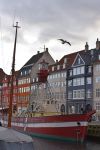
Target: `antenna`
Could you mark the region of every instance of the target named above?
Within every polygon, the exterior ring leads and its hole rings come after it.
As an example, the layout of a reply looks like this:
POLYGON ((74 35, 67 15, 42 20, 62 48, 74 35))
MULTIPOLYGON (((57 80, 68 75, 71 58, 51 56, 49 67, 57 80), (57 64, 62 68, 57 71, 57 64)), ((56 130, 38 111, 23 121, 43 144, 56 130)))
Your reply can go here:
POLYGON ((13 27, 14 25, 16 13, 16 10, 14 10, 13 22, 13 27))

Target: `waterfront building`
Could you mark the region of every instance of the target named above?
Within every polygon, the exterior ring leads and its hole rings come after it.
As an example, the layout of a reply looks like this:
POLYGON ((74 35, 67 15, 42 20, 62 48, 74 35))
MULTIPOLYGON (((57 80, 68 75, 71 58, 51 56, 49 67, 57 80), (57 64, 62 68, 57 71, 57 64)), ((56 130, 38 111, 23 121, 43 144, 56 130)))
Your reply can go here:
POLYGON ((91 55, 91 51, 88 50, 88 45, 86 42, 85 49, 85 50, 78 52, 71 66, 68 68, 67 73, 67 87, 66 85, 67 91, 67 109, 68 113, 81 113, 82 110, 86 111, 85 110, 87 106, 89 110, 90 108, 92 108, 92 101, 93 97, 92 92, 93 88, 92 77, 93 72, 92 74, 91 55))
POLYGON ((66 88, 67 84, 66 86, 67 70, 68 68, 72 63, 73 62, 76 55, 76 53, 71 53, 73 54, 66 55, 63 57, 62 57, 60 61, 56 61, 56 63, 54 65, 50 66, 49 65, 49 70, 48 81, 51 91, 51 92, 54 97, 55 98, 57 111, 60 112, 65 113, 67 110, 66 105, 66 101, 67 95, 66 88))
POLYGON ((27 109, 27 108, 29 104, 30 103, 31 103, 33 96, 32 97, 33 93, 33 86, 34 82, 38 81, 37 72, 38 74, 39 63, 43 60, 44 60, 50 65, 55 63, 55 62, 51 56, 48 50, 48 48, 44 49, 44 52, 39 53, 41 52, 38 51, 36 55, 33 55, 25 64, 20 70, 18 78, 18 106, 17 108, 19 113, 27 109))
POLYGON ((2 98, 2 89, 3 79, 5 75, 5 71, 4 73, 3 69, 0 68, 0 111, 1 113, 3 108, 4 109, 2 98))
POLYGON ((100 42, 97 38, 96 45, 96 49, 92 50, 93 60, 94 58, 93 69, 93 106, 95 110, 96 108, 96 120, 99 121, 100 121, 100 42))
MULTIPOLYGON (((2 95, 1 93, 2 101, 2 106, 4 107, 4 111, 6 115, 7 114, 9 106, 10 97, 11 89, 11 75, 9 75, 5 74, 2 81, 2 95)), ((18 94, 17 79, 18 72, 17 70, 14 74, 13 87, 13 103, 12 101, 13 109, 13 113, 15 113, 17 109, 18 94)))

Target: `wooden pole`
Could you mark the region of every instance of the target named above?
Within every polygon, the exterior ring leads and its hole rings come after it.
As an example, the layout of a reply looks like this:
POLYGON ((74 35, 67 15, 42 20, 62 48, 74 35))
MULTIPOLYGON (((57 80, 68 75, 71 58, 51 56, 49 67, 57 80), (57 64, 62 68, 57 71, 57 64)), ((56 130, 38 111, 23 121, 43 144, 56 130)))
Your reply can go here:
POLYGON ((12 112, 12 110, 13 106, 12 108, 13 96, 13 84, 14 80, 15 68, 15 61, 16 49, 17 35, 17 29, 19 28, 18 23, 19 22, 16 22, 16 26, 12 26, 16 28, 15 35, 14 47, 13 56, 12 64, 11 75, 11 81, 10 79, 11 84, 10 95, 9 107, 8 116, 8 127, 11 128, 12 112))

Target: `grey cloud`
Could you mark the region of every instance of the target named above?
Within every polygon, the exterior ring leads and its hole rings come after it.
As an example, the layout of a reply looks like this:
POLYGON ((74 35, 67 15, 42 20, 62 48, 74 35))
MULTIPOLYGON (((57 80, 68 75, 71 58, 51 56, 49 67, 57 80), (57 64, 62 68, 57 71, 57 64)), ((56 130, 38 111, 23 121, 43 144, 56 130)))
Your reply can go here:
MULTIPOLYGON (((35 26, 34 25, 41 29, 41 30, 39 38, 40 42, 49 40, 53 38, 57 38, 61 36, 65 38, 69 37, 70 39, 78 41, 79 40, 83 40, 85 39, 84 35, 82 36, 80 31, 85 31, 89 26, 91 27, 95 27, 95 21, 99 19, 100 19, 98 13, 99 15, 99 9, 100 1, 98 0, 93 1, 89 0, 76 0, 78 1, 68 0, 10 0, 8 3, 8 0, 1 0, 2 2, 0 6, 0 8, 1 12, 10 16, 13 18, 13 15, 15 15, 20 18, 24 25, 26 23, 29 28, 33 28, 35 26), (15 14, 13 13, 16 12, 15 14), (76 36, 75 34, 76 32, 76 36)), ((25 42, 22 36, 24 34, 20 35, 19 34, 21 42, 25 42)))

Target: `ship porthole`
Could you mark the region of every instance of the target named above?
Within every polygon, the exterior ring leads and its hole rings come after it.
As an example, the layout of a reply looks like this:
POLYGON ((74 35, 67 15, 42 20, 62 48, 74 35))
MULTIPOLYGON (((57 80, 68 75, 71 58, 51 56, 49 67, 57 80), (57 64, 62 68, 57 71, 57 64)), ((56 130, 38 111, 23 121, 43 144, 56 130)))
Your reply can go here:
POLYGON ((78 124, 76 125, 81 126, 81 123, 79 122, 76 123, 78 124))

